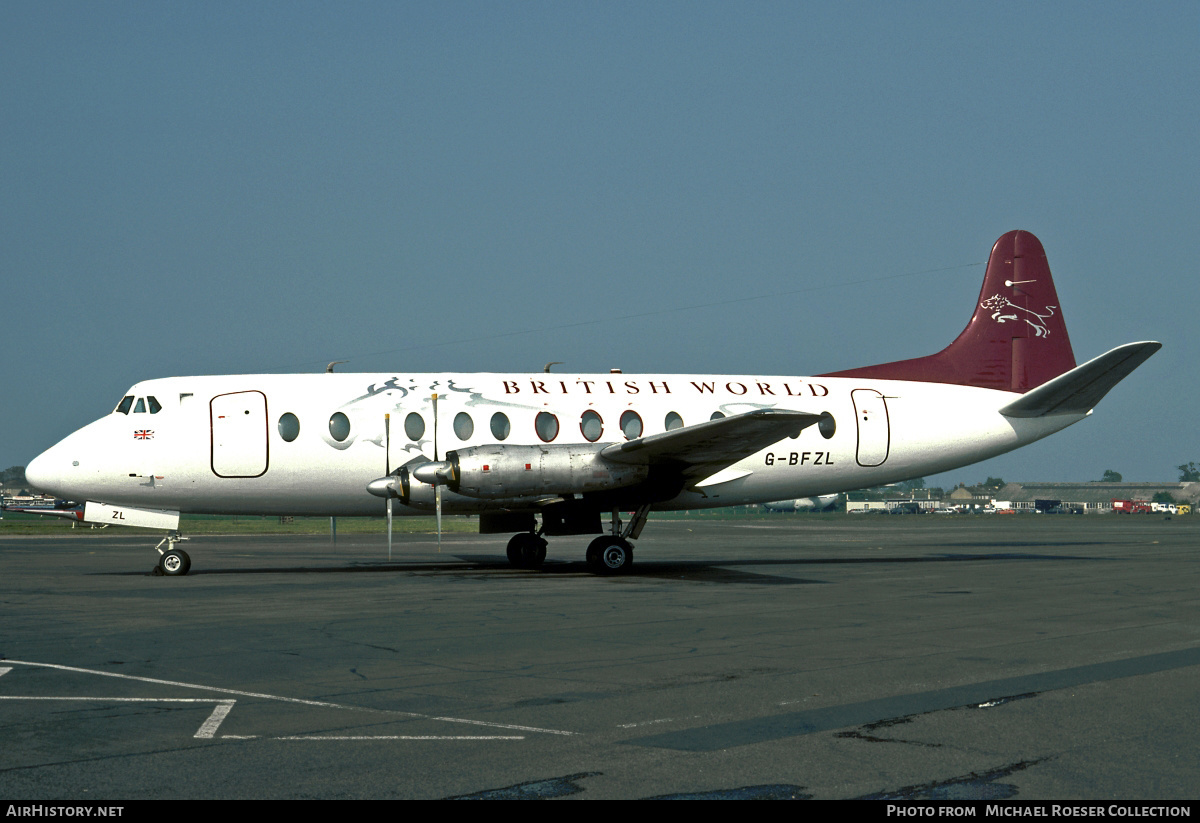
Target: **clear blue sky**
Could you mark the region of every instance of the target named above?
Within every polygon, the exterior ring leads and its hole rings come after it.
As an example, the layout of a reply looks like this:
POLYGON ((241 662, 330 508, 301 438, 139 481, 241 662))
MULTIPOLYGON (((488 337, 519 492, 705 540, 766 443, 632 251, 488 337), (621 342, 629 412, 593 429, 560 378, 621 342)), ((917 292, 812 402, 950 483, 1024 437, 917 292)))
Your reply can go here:
POLYGON ((8 2, 0 6, 0 343, 0 466, 21 465, 71 431, 108 411, 135 380, 179 374, 320 370, 332 359, 355 371, 535 371, 552 359, 580 371, 812 374, 930 353, 949 343, 969 318, 992 242, 1010 228, 1030 229, 1044 241, 1079 361, 1131 340, 1160 339, 1166 347, 1100 404, 1093 418, 1037 445, 931 481, 1090 480, 1113 468, 1130 480, 1176 480, 1176 464, 1200 458, 1195 421, 1200 398, 1193 338, 1200 292, 1193 269, 1200 218, 1200 3, 532 2, 156 2, 8 2))

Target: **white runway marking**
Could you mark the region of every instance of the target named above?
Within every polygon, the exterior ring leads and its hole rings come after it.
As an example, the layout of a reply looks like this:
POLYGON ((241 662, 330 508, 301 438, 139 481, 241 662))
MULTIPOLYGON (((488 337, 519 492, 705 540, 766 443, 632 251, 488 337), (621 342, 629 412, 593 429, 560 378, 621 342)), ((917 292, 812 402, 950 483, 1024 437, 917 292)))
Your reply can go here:
POLYGON ((0 700, 24 701, 91 702, 118 703, 217 703, 210 717, 204 722, 194 736, 195 738, 209 739, 213 737, 217 728, 234 706, 236 700, 219 700, 199 698, 144 698, 91 696, 75 697, 35 696, 0 696, 0 700))
MULTIPOLYGON (((316 707, 369 712, 442 722, 472 725, 523 732, 572 736, 578 733, 569 731, 442 716, 436 716, 393 710, 368 708, 321 701, 309 700, 175 681, 122 674, 56 664, 14 660, 4 660, 9 664, 37 667, 184 688, 195 689, 242 697, 276 701, 316 707)), ((216 722, 212 727, 214 732, 236 701, 235 700, 216 701, 221 704, 228 703, 228 707, 222 710, 219 706, 205 724, 216 722)), ((75 699, 118 700, 152 702, 187 702, 183 699, 173 701, 150 698, 18 698, 23 699, 75 699)), ((191 702, 211 702, 200 699, 191 702)), ((456 739, 473 739, 464 737, 456 739)), ((196 736, 202 737, 199 731, 196 736)))
POLYGON ((6 663, 39 667, 86 674, 178 687, 197 689, 252 698, 267 699, 320 707, 351 709, 358 707, 344 706, 327 702, 285 697, 175 681, 129 675, 55 664, 13 660, 5 660, 6 663))
POLYGON ((208 719, 202 725, 193 737, 204 739, 209 739, 213 738, 218 727, 232 709, 236 701, 232 700, 225 700, 219 702, 208 719))

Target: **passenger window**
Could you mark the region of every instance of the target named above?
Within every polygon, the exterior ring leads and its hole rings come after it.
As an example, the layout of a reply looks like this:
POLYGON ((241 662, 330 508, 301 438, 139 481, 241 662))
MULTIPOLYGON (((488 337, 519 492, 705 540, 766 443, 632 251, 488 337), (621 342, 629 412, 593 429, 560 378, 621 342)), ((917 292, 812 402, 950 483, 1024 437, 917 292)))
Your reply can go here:
POLYGON ((413 442, 419 441, 425 432, 425 424, 422 417, 417 412, 412 412, 407 415, 404 425, 405 435, 413 442))
POLYGON ((145 413, 146 410, 144 398, 137 398, 136 404, 134 408, 134 413, 145 413))
POLYGON ((684 424, 680 415, 672 411, 667 414, 664 423, 666 431, 682 428, 684 424))
POLYGON ((635 411, 627 410, 622 415, 620 419, 620 425, 623 433, 628 440, 636 439, 641 436, 643 429, 643 424, 641 418, 635 411))
POLYGON ((465 412, 460 412, 455 416, 453 425, 454 431, 459 440, 466 441, 472 436, 474 427, 473 421, 469 414, 465 412))
POLYGON ((337 412, 332 415, 329 421, 329 430, 331 435, 336 441, 341 442, 345 441, 348 437, 350 433, 350 422, 347 416, 341 412, 337 412))
MULTIPOLYGON (((293 442, 298 436, 300 428, 298 418, 294 414, 289 412, 282 415, 278 422, 278 430, 281 437, 285 442, 293 442)), ((332 421, 331 423, 331 435, 332 433, 332 421)))
POLYGON ((147 401, 149 405, 149 410, 151 414, 157 414, 162 408, 154 396, 147 396, 147 401))
POLYGON ((539 412, 535 419, 535 429, 540 439, 546 442, 551 442, 556 438, 559 431, 559 423, 556 417, 552 414, 545 412, 539 412))
POLYGON ((134 400, 134 396, 125 396, 119 404, 115 411, 123 414, 128 415, 131 409, 134 400))
POLYGON ((595 442, 602 436, 603 430, 603 423, 602 419, 598 413, 592 410, 586 410, 581 417, 581 431, 586 440, 590 442, 595 442))
POLYGON ((505 414, 501 412, 495 412, 491 418, 490 423, 491 434, 498 440, 503 441, 509 436, 511 429, 511 425, 509 420, 505 414))

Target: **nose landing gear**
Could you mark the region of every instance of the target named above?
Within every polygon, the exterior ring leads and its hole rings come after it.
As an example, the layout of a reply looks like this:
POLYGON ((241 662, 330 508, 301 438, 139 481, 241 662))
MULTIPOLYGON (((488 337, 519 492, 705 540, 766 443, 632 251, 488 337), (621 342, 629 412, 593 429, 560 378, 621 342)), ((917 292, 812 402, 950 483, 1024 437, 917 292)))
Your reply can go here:
POLYGON ((176 547, 177 543, 189 539, 172 530, 156 547, 160 555, 158 563, 153 571, 154 575, 175 576, 182 576, 187 574, 190 569, 190 558, 186 552, 176 547), (163 544, 167 544, 167 551, 162 548, 163 544))

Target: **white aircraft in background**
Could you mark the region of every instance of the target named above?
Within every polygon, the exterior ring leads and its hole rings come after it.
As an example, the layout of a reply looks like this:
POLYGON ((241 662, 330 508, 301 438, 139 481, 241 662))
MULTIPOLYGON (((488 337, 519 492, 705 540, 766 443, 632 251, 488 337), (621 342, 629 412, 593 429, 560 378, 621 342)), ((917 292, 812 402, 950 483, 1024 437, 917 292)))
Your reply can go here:
POLYGON ((837 493, 785 500, 763 502, 764 509, 774 512, 824 511, 834 505, 838 497, 837 493))
POLYGON ((507 557, 517 567, 538 567, 546 556, 547 536, 597 534, 585 553, 592 571, 611 574, 629 570, 636 541, 651 512, 742 505, 864 488, 942 472, 1020 448, 1083 419, 1109 390, 1161 347, 1156 341, 1125 344, 1077 367, 1042 245, 1032 234, 1014 230, 995 242, 971 321, 950 346, 930 356, 811 377, 751 375, 407 373, 202 376, 155 379, 134 384, 113 412, 70 435, 26 466, 27 481, 42 490, 85 503, 85 520, 170 530, 158 547, 162 572, 186 575, 191 561, 177 545, 180 513, 347 516, 387 514, 390 542, 392 515, 478 514, 481 533, 513 532, 507 557))
POLYGON ((83 505, 67 501, 56 500, 42 505, 23 505, 19 503, 0 504, 0 511, 6 512, 33 514, 58 517, 83 522, 83 505))

